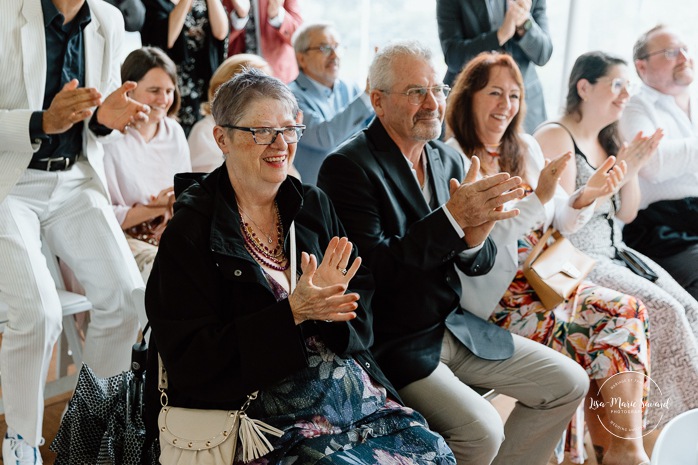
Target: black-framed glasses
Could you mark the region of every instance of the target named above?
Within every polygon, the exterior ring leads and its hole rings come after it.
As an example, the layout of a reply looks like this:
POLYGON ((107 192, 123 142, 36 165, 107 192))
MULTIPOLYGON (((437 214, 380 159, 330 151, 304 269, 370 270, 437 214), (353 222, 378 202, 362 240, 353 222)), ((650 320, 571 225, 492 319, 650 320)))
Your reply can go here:
POLYGON ((395 94, 406 95, 408 98, 408 102, 413 105, 421 105, 425 100, 428 93, 431 92, 435 99, 443 102, 449 94, 452 89, 447 85, 435 85, 437 86, 411 88, 404 92, 397 92, 385 90, 379 90, 382 92, 388 94, 395 94))
POLYGON ((325 44, 315 47, 309 47, 304 51, 320 51, 325 57, 330 56, 333 51, 337 55, 341 55, 343 48, 340 44, 331 45, 327 44, 325 44))
POLYGON ((306 127, 305 125, 293 125, 280 128, 268 127, 245 127, 230 125, 220 125, 221 127, 249 132, 251 133, 254 141, 257 145, 270 145, 275 142, 279 134, 282 134, 284 141, 288 144, 298 143, 306 127))
POLYGON ((639 58, 643 60, 655 55, 663 54, 667 60, 671 60, 677 58, 680 53, 682 53, 687 56, 689 52, 687 46, 681 46, 679 47, 669 48, 660 50, 650 53, 644 55, 639 58))

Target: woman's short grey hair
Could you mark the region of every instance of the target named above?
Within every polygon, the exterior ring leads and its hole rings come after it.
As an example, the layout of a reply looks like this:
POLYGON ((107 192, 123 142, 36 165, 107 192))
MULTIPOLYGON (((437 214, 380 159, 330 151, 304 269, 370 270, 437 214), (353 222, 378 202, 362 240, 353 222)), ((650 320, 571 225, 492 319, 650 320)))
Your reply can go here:
POLYGON ((244 116, 248 108, 257 101, 266 99, 279 100, 294 118, 298 113, 299 109, 296 98, 287 86, 277 78, 272 77, 257 69, 252 68, 235 76, 220 86, 216 92, 211 107, 211 113, 217 125, 236 125, 244 116))
POLYGON ((297 54, 306 52, 310 46, 310 39, 313 32, 330 30, 339 41, 339 35, 337 30, 333 23, 329 22, 319 22, 317 23, 313 23, 301 26, 294 35, 292 41, 295 53, 297 54))
POLYGON ((379 49, 374 57, 369 69, 369 81, 371 89, 383 90, 387 90, 392 88, 394 80, 392 64, 397 58, 405 56, 423 60, 432 63, 433 59, 432 51, 418 41, 410 40, 405 41, 393 42, 379 49))

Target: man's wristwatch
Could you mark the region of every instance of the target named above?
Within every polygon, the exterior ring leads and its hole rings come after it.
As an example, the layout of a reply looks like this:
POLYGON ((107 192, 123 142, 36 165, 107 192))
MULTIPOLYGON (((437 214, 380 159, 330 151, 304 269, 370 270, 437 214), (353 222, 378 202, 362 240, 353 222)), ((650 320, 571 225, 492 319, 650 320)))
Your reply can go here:
POLYGON ((532 20, 529 16, 522 25, 516 27, 516 32, 519 36, 523 36, 526 32, 530 30, 532 26, 532 20))

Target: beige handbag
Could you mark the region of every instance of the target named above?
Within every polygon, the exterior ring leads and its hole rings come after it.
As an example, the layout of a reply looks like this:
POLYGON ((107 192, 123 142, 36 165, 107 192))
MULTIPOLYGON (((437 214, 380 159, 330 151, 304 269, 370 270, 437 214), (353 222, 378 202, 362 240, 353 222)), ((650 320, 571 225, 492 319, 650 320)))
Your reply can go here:
POLYGON ((247 462, 260 457, 274 449, 263 433, 267 433, 281 438, 284 432, 258 420, 250 419, 245 413, 250 403, 257 398, 257 392, 248 395, 247 400, 239 410, 222 410, 194 409, 168 406, 166 390, 168 384, 166 372, 159 359, 160 371, 159 387, 162 407, 158 419, 160 450, 160 463, 168 465, 233 465, 239 437, 243 450, 243 461, 247 462))
MULTIPOLYGON (((239 410, 221 410, 193 409, 169 406, 166 391, 169 382, 162 361, 159 356, 159 388, 162 406, 158 419, 160 450, 160 463, 164 465, 232 465, 235 458, 238 437, 242 445, 243 455, 243 462, 248 462, 269 453, 274 448, 263 433, 281 437, 285 432, 260 421, 248 417, 245 412, 252 401, 257 398, 258 391, 248 395, 246 401, 239 410)), ((291 255, 291 293, 295 289, 296 279, 296 259, 295 228, 293 222, 290 227, 291 255)))
POLYGON ((577 249, 555 229, 550 226, 534 247, 524 263, 524 275, 537 294, 546 309, 550 310, 566 300, 577 288, 594 267, 595 260, 577 249), (544 248, 552 234, 555 242, 544 248))

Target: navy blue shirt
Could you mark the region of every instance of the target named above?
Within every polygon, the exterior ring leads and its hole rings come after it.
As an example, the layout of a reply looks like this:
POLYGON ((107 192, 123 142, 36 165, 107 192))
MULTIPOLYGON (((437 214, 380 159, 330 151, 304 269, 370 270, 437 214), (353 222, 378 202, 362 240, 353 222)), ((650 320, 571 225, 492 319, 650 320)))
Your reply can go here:
MULTIPOLYGON (((82 32, 92 19, 88 5, 86 1, 73 20, 69 23, 64 25, 65 17, 60 13, 51 0, 41 0, 44 19, 46 43, 47 75, 42 109, 47 110, 55 96, 63 87, 67 83, 73 79, 77 79, 79 88, 85 86, 85 75, 84 40, 82 32)), ((34 142, 38 137, 42 142, 39 150, 33 156, 33 160, 38 160, 49 157, 72 156, 80 153, 82 149, 82 138, 83 122, 76 123, 65 133, 48 135, 43 132, 42 124, 43 112, 38 110, 32 114, 30 121, 30 137, 34 142)))

